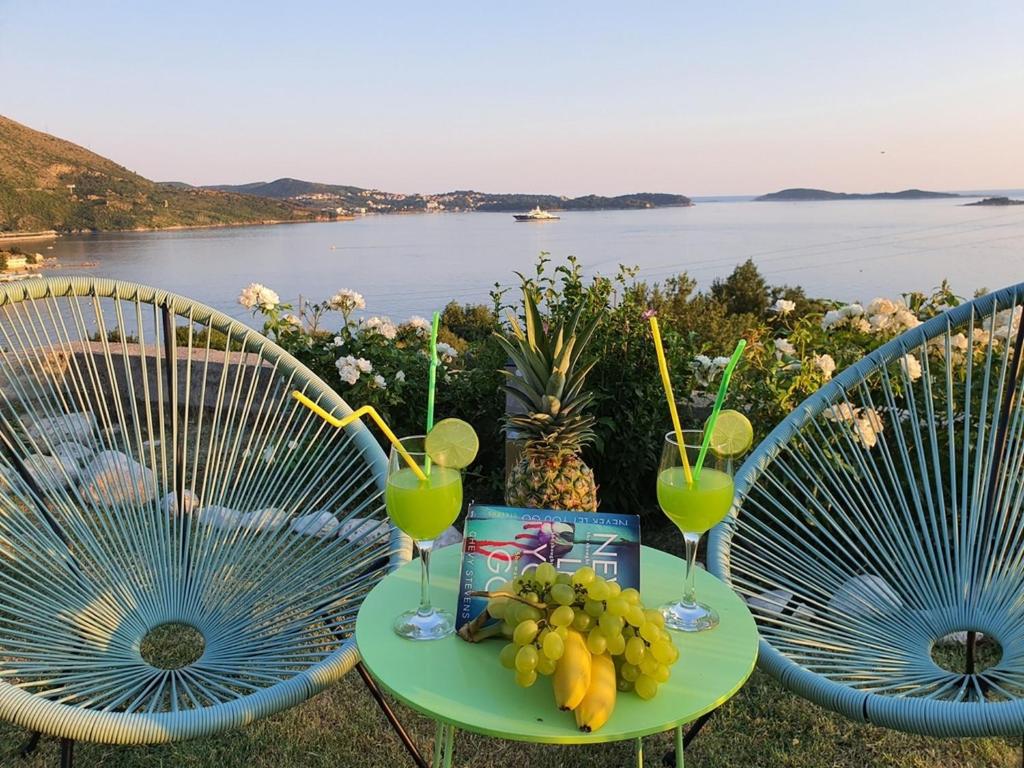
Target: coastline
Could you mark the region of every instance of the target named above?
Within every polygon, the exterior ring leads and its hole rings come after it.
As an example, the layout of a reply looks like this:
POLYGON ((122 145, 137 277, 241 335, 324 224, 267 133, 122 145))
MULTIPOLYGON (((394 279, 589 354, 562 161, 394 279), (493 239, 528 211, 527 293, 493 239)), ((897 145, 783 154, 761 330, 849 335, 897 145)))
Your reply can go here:
MULTIPOLYGON (((373 216, 397 216, 478 213, 501 214, 512 214, 513 210, 424 210, 401 210, 385 212, 371 212, 355 215, 341 215, 331 218, 289 219, 189 225, 173 225, 162 227, 138 227, 125 229, 75 230, 64 232, 53 230, 23 233, 17 232, 0 233, 0 241, 20 241, 54 239, 67 235, 78 235, 124 233, 145 233, 171 231, 217 229, 296 224, 327 223, 350 221, 373 216)), ((696 204, 692 202, 686 204, 653 206, 649 207, 621 207, 574 209, 550 209, 559 212, 584 213, 616 211, 647 211, 674 208, 692 208, 696 204)))
POLYGON ((55 230, 45 230, 43 231, 21 232, 0 232, 0 242, 13 241, 27 241, 55 239, 61 235, 55 230))

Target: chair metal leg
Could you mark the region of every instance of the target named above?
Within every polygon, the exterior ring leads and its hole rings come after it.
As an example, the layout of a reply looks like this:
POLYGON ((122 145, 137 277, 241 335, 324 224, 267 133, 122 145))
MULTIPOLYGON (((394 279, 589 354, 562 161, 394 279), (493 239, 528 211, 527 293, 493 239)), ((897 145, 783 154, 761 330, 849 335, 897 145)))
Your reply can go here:
POLYGON ((967 676, 975 674, 975 661, 976 631, 968 631, 966 639, 966 663, 965 668, 967 676))
POLYGON ((74 741, 70 739, 61 739, 60 746, 60 768, 73 768, 74 756, 74 741))
POLYGON ((409 755, 418 768, 429 768, 429 764, 423 757, 400 721, 381 692, 376 683, 366 670, 363 664, 360 662, 356 664, 356 668, 367 688, 376 701, 394 731, 401 741, 409 755))
POLYGON ((39 730, 31 733, 27 741, 18 749, 19 757, 26 758, 35 751, 38 746, 41 736, 39 730))

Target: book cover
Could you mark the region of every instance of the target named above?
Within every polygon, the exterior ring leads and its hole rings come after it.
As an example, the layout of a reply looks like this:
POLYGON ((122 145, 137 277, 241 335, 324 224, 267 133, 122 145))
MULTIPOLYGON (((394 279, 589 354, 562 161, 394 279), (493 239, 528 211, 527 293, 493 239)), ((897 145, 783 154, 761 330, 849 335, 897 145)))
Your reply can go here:
POLYGON ((486 607, 487 598, 470 594, 477 591, 488 591, 543 562, 550 562, 558 571, 570 573, 585 565, 590 566, 604 579, 618 582, 623 589, 631 587, 640 590, 640 525, 638 516, 600 512, 571 512, 480 505, 472 507, 465 523, 459 596, 456 614, 457 629, 471 621, 486 607))

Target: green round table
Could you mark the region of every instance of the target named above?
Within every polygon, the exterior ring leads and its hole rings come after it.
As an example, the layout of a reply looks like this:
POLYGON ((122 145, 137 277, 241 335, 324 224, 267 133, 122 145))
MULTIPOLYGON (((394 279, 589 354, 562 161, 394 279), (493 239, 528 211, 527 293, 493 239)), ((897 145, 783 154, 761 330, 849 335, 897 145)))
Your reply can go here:
MULTIPOLYGON (((683 766, 682 727, 721 705, 739 690, 751 673, 757 657, 758 635, 753 619, 742 600, 721 582, 701 569, 696 575, 697 595, 718 610, 722 621, 717 628, 698 634, 673 632, 680 655, 669 680, 652 700, 644 701, 633 693, 620 694, 612 717, 598 732, 584 733, 577 729, 572 713, 561 712, 555 707, 550 682, 542 678, 529 690, 516 686, 512 674, 498 663, 499 641, 471 644, 455 636, 436 641, 419 642, 402 639, 391 630, 394 619, 402 611, 419 604, 420 563, 415 559, 382 580, 366 597, 357 618, 356 639, 365 666, 384 688, 411 708, 435 720, 438 725, 433 757, 435 766, 451 766, 455 732, 458 728, 497 738, 549 744, 587 744, 634 739, 638 766, 643 766, 642 737, 672 729, 676 731, 676 766, 683 766)), ((656 606, 677 598, 683 588, 684 561, 645 546, 641 556, 641 591, 646 605, 656 606)), ((457 599, 461 549, 455 545, 435 552, 431 563, 432 603, 454 611, 457 599)))

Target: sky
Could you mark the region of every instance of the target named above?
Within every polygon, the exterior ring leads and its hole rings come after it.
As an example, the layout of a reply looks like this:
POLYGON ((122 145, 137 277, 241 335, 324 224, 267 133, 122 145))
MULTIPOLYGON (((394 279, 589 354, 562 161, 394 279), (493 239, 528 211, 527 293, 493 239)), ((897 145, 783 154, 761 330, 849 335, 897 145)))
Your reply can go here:
POLYGON ((864 192, 908 188, 952 190, 1024 187, 1024 2, 883 1, 879 2, 528 2, 285 2, 0 0, 0 113, 27 125, 72 140, 153 179, 197 184, 238 183, 288 177, 406 192, 440 192, 456 189, 577 195, 666 192, 694 195, 757 194, 795 185, 864 192))

